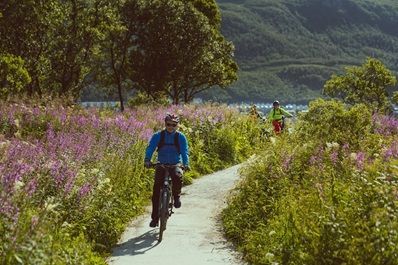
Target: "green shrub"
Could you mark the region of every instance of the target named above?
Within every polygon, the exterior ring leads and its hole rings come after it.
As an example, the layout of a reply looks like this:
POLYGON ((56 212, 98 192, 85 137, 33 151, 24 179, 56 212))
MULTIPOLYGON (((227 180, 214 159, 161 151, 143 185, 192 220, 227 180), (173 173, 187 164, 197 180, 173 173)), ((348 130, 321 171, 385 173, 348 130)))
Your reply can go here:
POLYGON ((159 94, 156 96, 157 100, 156 102, 151 96, 150 96, 143 92, 138 92, 132 97, 128 99, 127 105, 128 107, 133 108, 138 107, 144 105, 160 105, 165 106, 169 104, 169 102, 166 95, 159 94))
POLYGON ((247 261, 254 265, 261 264, 375 264, 398 264, 397 232, 398 196, 398 161, 397 136, 377 133, 372 122, 369 110, 361 104, 347 109, 340 102, 319 100, 311 104, 309 111, 300 118, 293 133, 283 135, 264 147, 264 151, 258 154, 241 172, 243 179, 233 194, 228 207, 223 213, 223 221, 226 235, 235 242, 247 261))
POLYGON ((19 93, 23 90, 25 86, 31 82, 31 78, 27 70, 24 66, 24 60, 20 57, 9 54, 0 54, 0 98, 6 99, 8 96, 19 93))
POLYGON ((368 135, 371 124, 371 111, 364 105, 356 105, 349 109, 346 108, 342 102, 333 100, 327 101, 319 99, 310 103, 308 112, 302 114, 296 128, 298 132, 297 136, 304 140, 314 140, 324 142, 336 142, 340 144, 348 143, 352 146, 358 146, 358 143, 368 135))

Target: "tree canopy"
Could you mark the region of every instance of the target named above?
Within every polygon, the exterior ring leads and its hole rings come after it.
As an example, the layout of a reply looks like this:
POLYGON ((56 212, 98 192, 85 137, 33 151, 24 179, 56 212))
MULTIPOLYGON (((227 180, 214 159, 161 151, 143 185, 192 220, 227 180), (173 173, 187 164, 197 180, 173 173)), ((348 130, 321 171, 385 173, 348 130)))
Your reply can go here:
POLYGON ((361 66, 347 67, 346 73, 342 75, 334 75, 326 82, 323 90, 325 94, 333 97, 337 97, 350 104, 363 103, 376 109, 377 110, 385 110, 389 107, 391 103, 389 99, 388 88, 394 86, 396 83, 396 77, 385 67, 381 61, 373 58, 368 58, 366 62, 361 66))
POLYGON ((233 59, 233 45, 224 39, 217 28, 217 12, 214 16, 206 15, 197 9, 192 2, 153 0, 149 1, 129 2, 124 9, 124 23, 128 25, 128 29, 133 35, 130 40, 129 64, 131 68, 131 79, 140 91, 144 91, 154 98, 160 93, 164 93, 173 99, 173 103, 178 103, 182 100, 186 102, 191 101, 194 95, 212 86, 225 86, 236 80, 237 65, 233 59))
POLYGON ((30 1, 26 0, 16 1, 12 0, 0 5, 0 37, 0 49, 4 52, 20 57, 25 61, 27 69, 32 80, 25 89, 30 95, 43 93, 64 94, 69 93, 78 96, 84 80, 90 72, 95 60, 95 53, 101 43, 105 29, 104 25, 107 21, 108 10, 112 5, 111 1, 95 0, 78 0, 58 1, 54 0, 44 1, 30 1))
POLYGON ((72 0, 62 1, 50 0, 46 1, 12 0, 0 4, 0 49, 2 53, 21 59, 31 79, 28 83, 12 92, 40 96, 44 93, 61 95, 70 94, 78 98, 83 87, 96 89, 100 87, 117 90, 122 103, 122 92, 137 89, 155 97, 159 93, 168 95, 176 104, 180 101, 190 101, 196 93, 212 86, 225 86, 236 80, 237 66, 233 59, 233 45, 220 34, 221 16, 215 0, 147 0, 72 0))

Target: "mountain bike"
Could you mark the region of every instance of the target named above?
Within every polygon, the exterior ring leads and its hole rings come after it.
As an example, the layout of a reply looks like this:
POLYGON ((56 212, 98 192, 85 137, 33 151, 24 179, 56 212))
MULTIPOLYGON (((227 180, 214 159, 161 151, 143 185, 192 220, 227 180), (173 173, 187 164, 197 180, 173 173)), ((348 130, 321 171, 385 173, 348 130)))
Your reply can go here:
POLYGON ((160 191, 159 202, 159 208, 158 213, 160 224, 158 241, 161 242, 163 238, 163 233, 166 229, 167 222, 169 217, 174 213, 173 211, 174 199, 172 195, 172 182, 171 177, 168 170, 173 170, 177 167, 183 168, 180 164, 174 165, 170 165, 158 163, 154 163, 152 167, 160 167, 164 168, 164 179, 163 184, 160 191))
POLYGON ((285 121, 286 117, 284 116, 282 116, 281 128, 281 132, 283 132, 285 127, 285 121))

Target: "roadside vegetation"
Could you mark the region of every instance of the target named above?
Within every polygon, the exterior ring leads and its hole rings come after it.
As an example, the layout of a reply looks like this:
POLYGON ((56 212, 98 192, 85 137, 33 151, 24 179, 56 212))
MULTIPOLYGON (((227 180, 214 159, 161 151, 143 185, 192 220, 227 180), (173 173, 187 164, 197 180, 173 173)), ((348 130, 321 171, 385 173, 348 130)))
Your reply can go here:
POLYGON ((229 206, 223 213, 223 220, 226 234, 244 254, 245 259, 253 265, 280 264, 398 264, 398 217, 398 119, 388 115, 391 98, 386 97, 386 90, 397 81, 378 60, 369 59, 362 67, 349 68, 345 74, 340 76, 335 75, 325 84, 325 94, 339 94, 343 101, 318 99, 310 103, 308 112, 301 114, 291 133, 282 135, 263 147, 256 157, 241 170, 242 180, 230 200, 229 206))
POLYGON ((189 184, 193 178, 227 167, 245 160, 254 150, 257 145, 259 129, 256 123, 234 110, 222 105, 155 107, 141 107, 120 113, 110 110, 100 111, 96 109, 83 110, 78 107, 61 107, 57 104, 49 106, 38 102, 27 104, 22 103, 6 104, 0 103, 0 264, 105 264, 104 257, 116 242, 131 218, 141 213, 144 205, 148 205, 152 187, 153 172, 143 168, 143 158, 147 141, 154 131, 162 128, 164 115, 167 111, 179 113, 182 118, 181 130, 186 134, 190 142, 191 163, 192 171, 185 174, 184 183, 189 184))

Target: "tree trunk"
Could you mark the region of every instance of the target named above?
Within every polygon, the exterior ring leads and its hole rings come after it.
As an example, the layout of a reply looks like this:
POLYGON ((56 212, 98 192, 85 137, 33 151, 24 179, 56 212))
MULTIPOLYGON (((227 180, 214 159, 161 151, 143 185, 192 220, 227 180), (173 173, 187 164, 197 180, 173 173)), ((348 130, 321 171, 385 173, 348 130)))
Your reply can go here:
POLYGON ((122 91, 121 77, 120 70, 121 72, 121 68, 117 68, 116 65, 116 61, 114 51, 114 49, 112 45, 110 48, 111 62, 113 73, 115 80, 117 84, 119 98, 120 104, 120 111, 122 112, 124 111, 124 107, 122 91))
POLYGON ((37 95, 40 97, 38 98, 42 98, 42 93, 40 85, 39 77, 36 75, 35 80, 36 81, 37 95))
POLYGON ((119 77, 117 83, 118 87, 118 91, 120 103, 120 111, 123 112, 124 110, 124 105, 123 100, 122 89, 120 79, 119 77))

